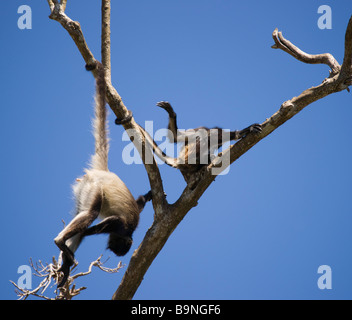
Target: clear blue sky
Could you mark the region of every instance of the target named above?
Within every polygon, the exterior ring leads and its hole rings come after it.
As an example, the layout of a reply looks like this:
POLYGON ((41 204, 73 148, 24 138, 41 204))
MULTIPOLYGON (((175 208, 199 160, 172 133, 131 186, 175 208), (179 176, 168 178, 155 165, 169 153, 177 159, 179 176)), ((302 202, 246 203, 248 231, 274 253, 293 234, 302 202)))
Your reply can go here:
MULTIPOLYGON (((198 206, 190 212, 174 232, 146 274, 135 298, 140 299, 352 299, 352 238, 351 171, 352 143, 351 131, 352 95, 344 91, 314 103, 258 144, 231 167, 229 174, 217 178, 201 199, 198 206), (319 265, 329 265, 332 270, 332 290, 320 290, 317 285, 319 265)), ((320 83, 328 74, 328 66, 303 64, 282 51, 272 49, 272 32, 277 26, 288 39, 309 53, 331 52, 341 64, 343 57, 345 28, 352 13, 351 0, 329 1, 254 1, 212 0, 140 1, 112 1, 112 67, 113 83, 140 124, 152 119, 155 130, 167 125, 166 113, 155 107, 156 101, 165 100, 172 102, 179 117, 179 126, 186 129, 201 126, 221 126, 228 129, 240 129, 254 122, 262 122, 276 112, 283 102, 320 83), (324 4, 330 5, 332 10, 332 30, 318 29, 318 7, 324 4)), ((70 220, 73 204, 70 186, 86 164, 93 150, 93 139, 90 133, 95 79, 84 70, 84 62, 69 35, 57 22, 48 19, 49 9, 46 1, 13 0, 2 3, 0 26, 2 71, 0 75, 2 98, 0 133, 2 155, 0 159, 0 193, 2 217, 1 232, 0 299, 17 299, 9 280, 18 280, 17 267, 28 263, 29 258, 50 262, 52 256, 59 253, 52 240, 62 228, 61 219, 70 220), (32 30, 18 30, 18 6, 29 4, 33 13, 32 30)), ((150 189, 143 165, 125 165, 121 159, 122 150, 128 143, 121 140, 123 128, 114 126, 112 114, 109 118, 111 133, 110 169, 118 174, 136 197, 150 189)), ((90 49, 100 60, 100 1, 76 1, 68 0, 67 15, 80 22, 90 49)), ((79 299, 110 299, 120 282, 124 269, 120 274, 110 275, 97 270, 77 284, 89 287, 79 299)), ((106 236, 97 236, 85 240, 77 252, 80 272, 86 270, 90 262, 104 252, 104 257, 112 256, 107 266, 114 267, 120 260, 106 249, 106 236)), ((186 186, 180 173, 164 165, 160 167, 168 199, 172 204, 186 186)), ((153 211, 149 203, 142 214, 140 224, 134 235, 134 244, 131 251, 121 260, 125 265, 152 223, 153 211)), ((33 285, 40 283, 34 277, 33 285)))

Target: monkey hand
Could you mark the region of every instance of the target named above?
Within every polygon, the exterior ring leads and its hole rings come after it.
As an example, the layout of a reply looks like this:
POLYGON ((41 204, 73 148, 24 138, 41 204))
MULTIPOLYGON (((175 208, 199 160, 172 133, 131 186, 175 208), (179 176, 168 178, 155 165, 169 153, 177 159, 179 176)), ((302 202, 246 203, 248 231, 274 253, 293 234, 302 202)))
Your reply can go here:
POLYGON ((64 286, 69 276, 70 272, 70 267, 74 264, 74 260, 73 260, 65 255, 64 253, 63 256, 63 262, 58 272, 62 272, 63 274, 63 276, 59 284, 58 283, 58 288, 60 288, 64 286))
POLYGON ((262 132, 262 128, 261 124, 258 124, 256 123, 242 130, 238 131, 236 131, 236 140, 244 138, 247 134, 252 133, 258 133, 262 132))
POLYGON ((257 124, 252 124, 249 128, 249 132, 259 133, 262 132, 262 128, 261 124, 259 124, 255 123, 257 124))
POLYGON ((163 101, 159 102, 155 105, 157 106, 164 109, 166 111, 167 111, 170 117, 175 117, 176 115, 170 103, 166 101, 163 101))
POLYGON ((58 285, 58 288, 63 287, 67 280, 69 275, 70 269, 70 268, 74 263, 74 254, 65 244, 65 243, 55 238, 55 242, 58 246, 62 252, 62 259, 63 261, 61 266, 59 270, 57 271, 62 272, 63 272, 63 277, 58 285))
POLYGON ((70 266, 67 264, 63 263, 59 270, 60 273, 60 270, 63 274, 63 276, 59 284, 58 283, 58 288, 60 288, 64 286, 69 276, 70 270, 70 266))

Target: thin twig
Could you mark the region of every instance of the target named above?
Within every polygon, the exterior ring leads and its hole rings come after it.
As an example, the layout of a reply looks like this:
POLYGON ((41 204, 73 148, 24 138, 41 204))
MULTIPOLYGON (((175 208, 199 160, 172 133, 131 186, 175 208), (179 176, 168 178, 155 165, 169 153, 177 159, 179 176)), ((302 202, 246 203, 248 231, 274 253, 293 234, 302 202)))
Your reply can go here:
POLYGON ((34 296, 48 300, 71 300, 73 297, 78 295, 81 291, 86 289, 86 287, 75 288, 77 287, 73 282, 79 277, 86 276, 92 272, 92 267, 95 266, 101 270, 108 273, 117 273, 123 267, 120 261, 116 268, 107 268, 102 265, 106 262, 101 262, 102 254, 100 257, 91 263, 87 271, 74 274, 74 271, 77 266, 77 262, 71 270, 71 275, 68 279, 67 282, 63 288, 57 289, 53 292, 57 295, 53 298, 43 295, 52 283, 53 280, 56 286, 60 281, 61 277, 61 272, 59 272, 60 266, 53 256, 53 263, 44 265, 41 261, 34 263, 30 258, 30 265, 34 271, 33 274, 38 277, 44 278, 35 289, 31 290, 20 288, 17 284, 12 281, 9 281, 16 287, 15 291, 19 298, 19 300, 25 300, 30 296, 34 296))

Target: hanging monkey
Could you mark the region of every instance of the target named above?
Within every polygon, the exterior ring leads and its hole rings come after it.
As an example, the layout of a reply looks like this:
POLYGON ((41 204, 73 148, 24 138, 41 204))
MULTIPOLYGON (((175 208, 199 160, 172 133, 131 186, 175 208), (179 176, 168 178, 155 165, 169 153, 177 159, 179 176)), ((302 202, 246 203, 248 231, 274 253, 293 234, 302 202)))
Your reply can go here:
POLYGON ((95 117, 93 123, 93 127, 95 142, 95 153, 92 157, 90 165, 83 176, 77 179, 73 187, 76 205, 75 216, 72 220, 58 235, 54 240, 59 249, 62 251, 62 265, 60 269, 63 273, 63 278, 57 287, 62 287, 65 283, 69 275, 70 269, 74 262, 74 254, 84 237, 90 235, 104 233, 109 233, 108 248, 118 256, 123 256, 128 252, 132 244, 132 235, 138 224, 139 220, 139 215, 146 203, 151 200, 152 195, 151 191, 135 200, 129 190, 121 179, 115 174, 108 170, 108 160, 109 142, 106 118, 107 111, 105 105, 105 78, 103 65, 98 62, 86 66, 87 71, 97 70, 96 85, 95 108, 95 117), (95 226, 89 227, 96 218, 104 219, 95 226))

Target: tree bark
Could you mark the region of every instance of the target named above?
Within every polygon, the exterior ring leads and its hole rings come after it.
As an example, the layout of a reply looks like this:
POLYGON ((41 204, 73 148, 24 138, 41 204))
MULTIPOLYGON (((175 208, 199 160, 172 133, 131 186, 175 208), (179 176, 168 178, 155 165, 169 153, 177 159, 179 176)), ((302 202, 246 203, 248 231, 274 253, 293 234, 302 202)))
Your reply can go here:
MULTIPOLYGON (((300 61, 309 64, 325 64, 331 69, 330 74, 320 85, 307 89, 298 96, 284 102, 276 113, 262 123, 262 132, 258 134, 249 134, 216 157, 209 166, 202 169, 196 173, 194 181, 186 186, 180 197, 175 203, 170 205, 166 200, 161 177, 158 167, 155 161, 151 164, 144 163, 146 169, 153 194, 154 221, 137 250, 133 253, 129 265, 119 286, 112 299, 132 299, 142 281, 145 274, 155 258, 163 247, 171 234, 189 211, 197 204, 199 199, 215 178, 212 169, 220 166, 223 157, 230 156, 229 166, 256 144, 310 104, 331 94, 347 89, 352 83, 352 16, 347 27, 345 41, 345 53, 342 67, 330 53, 315 55, 305 53, 282 36, 282 33, 275 29, 272 35, 275 42, 272 48, 281 49, 300 61)), ((122 119, 128 115, 128 111, 116 89, 111 85, 110 36, 110 0, 102 0, 102 60, 107 72, 107 101, 117 118, 122 119)), ((64 12, 66 1, 48 0, 51 12, 50 18, 57 21, 65 28, 72 38, 86 63, 94 62, 95 58, 89 49, 79 23, 71 20, 64 12)), ((124 126, 136 146, 145 146, 145 136, 133 119, 124 126)), ((144 148, 144 152, 150 152, 148 148, 144 148)), ((222 170, 227 169, 224 165, 222 170)))

